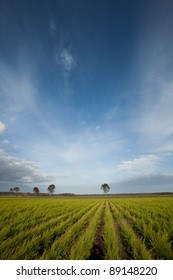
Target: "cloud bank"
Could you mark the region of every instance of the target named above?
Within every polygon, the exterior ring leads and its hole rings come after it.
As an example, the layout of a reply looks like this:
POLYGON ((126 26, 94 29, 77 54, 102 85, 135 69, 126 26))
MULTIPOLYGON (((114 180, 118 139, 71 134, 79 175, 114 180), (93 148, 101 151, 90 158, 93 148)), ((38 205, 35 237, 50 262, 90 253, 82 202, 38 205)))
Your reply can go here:
POLYGON ((111 190, 112 193, 142 193, 163 192, 172 192, 173 190, 173 174, 168 174, 156 173, 158 174, 141 175, 141 176, 123 179, 115 182, 110 182, 111 190))
POLYGON ((39 167, 33 162, 22 159, 16 157, 10 156, 7 154, 2 150, 0 150, 0 186, 3 191, 6 190, 2 187, 8 184, 10 188, 14 186, 13 185, 17 184, 24 185, 28 183, 46 183, 51 181, 55 178, 53 176, 42 174, 44 173, 40 172, 39 167))

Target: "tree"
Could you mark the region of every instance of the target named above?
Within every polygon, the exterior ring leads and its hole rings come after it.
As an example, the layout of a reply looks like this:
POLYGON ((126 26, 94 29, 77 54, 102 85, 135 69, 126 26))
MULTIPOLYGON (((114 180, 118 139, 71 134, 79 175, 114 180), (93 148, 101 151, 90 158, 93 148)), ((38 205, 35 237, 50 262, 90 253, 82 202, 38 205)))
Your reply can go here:
POLYGON ((52 184, 48 186, 48 190, 50 194, 54 194, 52 193, 54 192, 56 187, 54 186, 56 185, 52 184))
POLYGON ((16 193, 20 192, 20 188, 18 187, 14 187, 13 189, 16 193))
POLYGON ((13 192, 14 191, 13 188, 10 188, 10 192, 13 192))
POLYGON ((102 189, 105 195, 109 192, 110 188, 108 184, 106 183, 105 183, 101 185, 101 189, 102 189))
POLYGON ((34 186, 33 191, 35 194, 39 194, 39 188, 38 187, 35 187, 34 186))

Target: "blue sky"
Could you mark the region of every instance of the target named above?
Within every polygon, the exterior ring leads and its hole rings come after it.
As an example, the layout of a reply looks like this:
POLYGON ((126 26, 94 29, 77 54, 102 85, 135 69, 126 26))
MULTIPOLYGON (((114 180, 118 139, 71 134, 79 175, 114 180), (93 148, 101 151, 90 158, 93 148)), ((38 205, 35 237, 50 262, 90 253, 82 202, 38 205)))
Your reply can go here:
POLYGON ((0 191, 7 191, 12 187, 19 186, 22 191, 32 191, 34 186, 38 186, 45 193, 49 184, 54 183, 56 187, 56 193, 68 192, 81 194, 86 193, 101 193, 100 186, 104 183, 109 183, 112 193, 173 191, 173 51, 173 37, 172 33, 173 19, 172 15, 173 3, 167 0, 135 0, 108 0, 104 1, 94 0, 90 1, 74 0, 41 1, 27 0, 17 1, 3 0, 0 4, 0 163, 0 191))

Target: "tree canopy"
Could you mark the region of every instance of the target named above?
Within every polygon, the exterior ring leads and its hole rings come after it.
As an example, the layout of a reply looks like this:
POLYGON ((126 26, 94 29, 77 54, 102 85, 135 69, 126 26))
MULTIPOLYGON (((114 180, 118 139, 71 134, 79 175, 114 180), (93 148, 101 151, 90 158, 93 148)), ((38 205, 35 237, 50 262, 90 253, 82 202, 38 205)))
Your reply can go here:
POLYGON ((33 190, 34 193, 37 194, 39 193, 39 188, 38 187, 34 187, 33 190))
POLYGON ((55 188, 56 188, 54 184, 52 184, 48 186, 48 190, 50 194, 53 194, 55 190, 55 188))
POLYGON ((14 187, 13 190, 14 191, 17 193, 20 192, 20 188, 18 187, 14 187))
POLYGON ((110 188, 110 186, 106 183, 105 183, 101 185, 101 188, 105 194, 105 195, 109 192, 110 188))

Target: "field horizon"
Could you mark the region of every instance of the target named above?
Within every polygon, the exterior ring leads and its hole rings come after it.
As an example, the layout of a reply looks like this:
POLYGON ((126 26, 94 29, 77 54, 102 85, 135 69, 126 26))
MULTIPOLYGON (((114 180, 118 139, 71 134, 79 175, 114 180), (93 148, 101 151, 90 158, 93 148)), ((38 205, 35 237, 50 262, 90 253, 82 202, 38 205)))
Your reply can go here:
POLYGON ((33 193, 35 192, 17 192, 19 193, 13 192, 0 192, 0 197, 3 196, 9 196, 11 197, 22 196, 20 197, 25 196, 31 197, 29 196, 39 197, 43 196, 54 197, 75 197, 105 197, 124 197, 129 196, 133 197, 140 196, 144 197, 151 196, 173 196, 173 192, 141 192, 131 193, 133 192, 125 193, 109 193, 105 195, 106 194, 100 194, 94 193, 96 194, 87 193, 83 194, 73 193, 57 193, 51 194, 47 192, 33 193))

